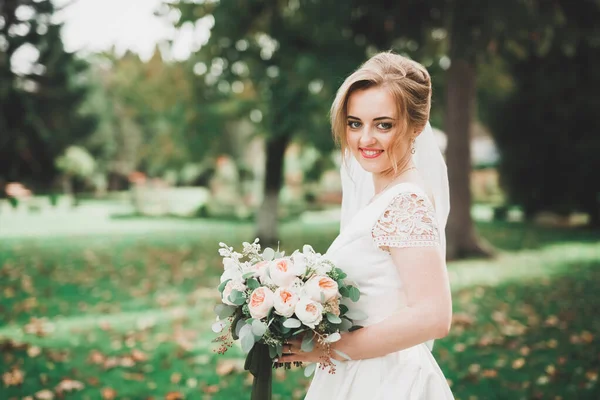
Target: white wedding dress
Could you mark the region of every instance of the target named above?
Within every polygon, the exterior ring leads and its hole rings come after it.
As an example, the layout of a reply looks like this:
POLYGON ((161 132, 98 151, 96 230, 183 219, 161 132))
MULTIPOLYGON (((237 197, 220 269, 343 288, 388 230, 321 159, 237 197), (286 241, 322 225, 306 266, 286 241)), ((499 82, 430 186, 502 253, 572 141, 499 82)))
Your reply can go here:
MULTIPOLYGON (((423 247, 440 245, 440 236, 433 207, 423 190, 419 186, 409 183, 400 183, 383 192, 369 204, 360 209, 328 249, 326 256, 347 273, 349 279, 357 284, 361 292, 361 299, 356 303, 348 302, 349 307, 362 310, 369 316, 368 320, 359 322, 363 327, 379 322, 396 312, 405 304, 402 283, 397 269, 388 251, 388 247, 423 247)), ((426 342, 413 347, 377 358, 339 362, 334 375, 327 370, 317 369, 305 400, 437 400, 454 399, 444 376, 426 342)))

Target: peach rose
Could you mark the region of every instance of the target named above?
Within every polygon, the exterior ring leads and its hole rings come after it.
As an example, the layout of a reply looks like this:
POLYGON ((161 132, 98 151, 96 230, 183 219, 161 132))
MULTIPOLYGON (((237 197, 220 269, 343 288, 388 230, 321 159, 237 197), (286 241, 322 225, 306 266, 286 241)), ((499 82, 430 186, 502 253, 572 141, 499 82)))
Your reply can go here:
POLYGON ((307 297, 303 297, 297 302, 295 309, 295 313, 299 320, 305 325, 313 329, 322 321, 323 317, 323 305, 307 297))
POLYGON ((274 294, 271 290, 266 287, 260 287, 255 289, 250 296, 249 303, 248 305, 250 313, 253 318, 261 319, 267 316, 269 312, 273 307, 274 301, 274 294))
POLYGON ((280 259, 273 260, 269 266, 269 272, 271 279, 276 286, 282 287, 286 287, 292 284, 292 283, 297 277, 292 261, 286 258, 280 258, 280 259))
POLYGON ((312 300, 325 303, 334 298, 338 295, 338 286, 337 282, 330 278, 326 276, 314 276, 307 281, 304 287, 304 291, 312 300))
POLYGON ((274 296, 274 307, 277 313, 285 317, 290 317, 294 314, 295 306, 299 300, 299 296, 295 291, 285 288, 280 287, 275 291, 274 296))

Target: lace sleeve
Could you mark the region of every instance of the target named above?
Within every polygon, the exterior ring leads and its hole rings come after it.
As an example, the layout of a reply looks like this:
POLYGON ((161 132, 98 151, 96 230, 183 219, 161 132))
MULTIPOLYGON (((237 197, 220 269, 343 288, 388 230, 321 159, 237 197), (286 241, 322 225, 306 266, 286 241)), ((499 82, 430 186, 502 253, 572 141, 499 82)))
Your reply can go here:
POLYGON ((372 236, 376 245, 383 250, 388 251, 390 247, 428 247, 440 245, 440 236, 435 215, 435 211, 430 201, 423 195, 408 192, 410 193, 402 193, 395 197, 378 219, 372 230, 372 236))

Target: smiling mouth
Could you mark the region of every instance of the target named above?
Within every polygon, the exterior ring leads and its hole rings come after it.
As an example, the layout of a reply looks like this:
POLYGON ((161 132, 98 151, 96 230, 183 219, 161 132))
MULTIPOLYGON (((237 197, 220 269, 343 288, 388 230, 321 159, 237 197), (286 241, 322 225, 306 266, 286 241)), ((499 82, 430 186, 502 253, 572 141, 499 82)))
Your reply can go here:
POLYGON ((383 150, 371 149, 359 148, 359 150, 363 158, 371 159, 376 158, 381 155, 384 151, 383 150))

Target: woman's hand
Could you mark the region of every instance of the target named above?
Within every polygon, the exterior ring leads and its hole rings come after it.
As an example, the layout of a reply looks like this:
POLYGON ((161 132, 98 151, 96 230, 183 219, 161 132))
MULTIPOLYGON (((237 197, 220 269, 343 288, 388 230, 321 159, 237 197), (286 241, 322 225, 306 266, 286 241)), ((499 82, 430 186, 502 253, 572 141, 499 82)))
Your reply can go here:
POLYGON ((283 344, 283 355, 276 360, 276 362, 281 363, 291 362, 318 363, 322 362, 331 358, 338 360, 340 359, 333 349, 333 342, 330 346, 330 354, 327 354, 327 347, 321 344, 315 338, 313 349, 309 352, 305 352, 301 350, 302 338, 294 338, 283 344))

